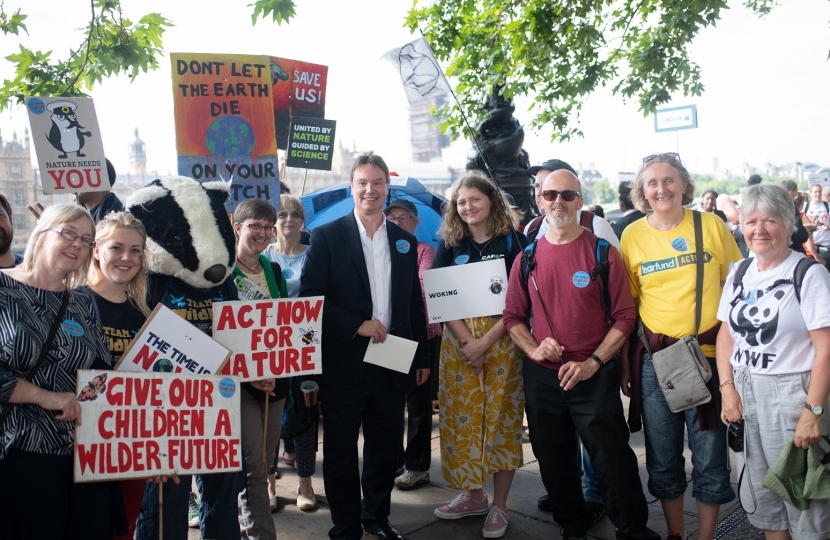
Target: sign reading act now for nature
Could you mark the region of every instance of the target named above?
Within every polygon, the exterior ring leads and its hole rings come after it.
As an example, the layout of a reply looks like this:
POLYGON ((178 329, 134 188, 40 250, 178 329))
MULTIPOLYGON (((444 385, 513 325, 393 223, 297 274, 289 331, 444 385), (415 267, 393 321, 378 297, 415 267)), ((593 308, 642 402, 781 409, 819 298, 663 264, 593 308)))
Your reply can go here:
POLYGON ((233 377, 215 375, 195 377, 182 374, 78 370, 77 390, 83 422, 75 427, 74 479, 78 482, 151 477, 158 475, 215 473, 241 470, 242 451, 241 442, 239 380, 233 377))
POLYGON ((223 302, 214 305, 213 338, 233 351, 231 359, 220 373, 237 375, 243 381, 259 380, 322 373, 320 340, 322 325, 323 297, 307 297, 309 298, 223 302))
POLYGON ((286 162, 287 166, 320 170, 331 170, 336 121, 314 118, 292 117, 286 162))

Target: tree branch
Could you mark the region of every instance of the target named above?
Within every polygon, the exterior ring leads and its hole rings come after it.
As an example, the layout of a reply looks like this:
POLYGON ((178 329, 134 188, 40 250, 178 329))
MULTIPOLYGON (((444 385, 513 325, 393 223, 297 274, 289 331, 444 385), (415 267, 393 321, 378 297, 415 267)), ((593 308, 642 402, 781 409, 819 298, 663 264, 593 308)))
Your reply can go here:
POLYGON ((89 60, 90 51, 94 28, 95 28, 97 19, 94 4, 94 0, 90 0, 90 4, 92 15, 86 42, 86 54, 83 63, 75 76, 66 89, 67 93, 72 91, 75 85, 83 73, 89 60))

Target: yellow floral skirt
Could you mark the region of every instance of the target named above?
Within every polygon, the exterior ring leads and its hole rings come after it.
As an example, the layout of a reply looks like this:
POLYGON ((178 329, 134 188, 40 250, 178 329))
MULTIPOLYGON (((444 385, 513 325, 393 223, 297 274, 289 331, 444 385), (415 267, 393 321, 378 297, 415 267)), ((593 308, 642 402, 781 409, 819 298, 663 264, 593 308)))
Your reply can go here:
MULTIPOLYGON (((459 343, 445 326, 441 348, 439 374, 440 430, 441 467, 442 475, 447 487, 458 490, 478 489, 487 481, 492 471, 515 470, 522 466, 523 458, 521 437, 523 425, 524 397, 521 358, 509 334, 505 336, 486 350, 484 366, 481 376, 476 376, 473 369, 464 363, 459 343)), ((475 339, 479 339, 499 321, 500 317, 480 317, 464 320, 475 339)))

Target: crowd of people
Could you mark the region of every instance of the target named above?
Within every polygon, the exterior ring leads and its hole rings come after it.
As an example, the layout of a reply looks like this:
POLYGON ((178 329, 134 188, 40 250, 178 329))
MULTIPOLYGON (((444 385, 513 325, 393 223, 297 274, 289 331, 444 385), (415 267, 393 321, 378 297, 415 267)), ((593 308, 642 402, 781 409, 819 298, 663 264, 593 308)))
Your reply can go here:
POLYGON ((311 480, 315 473, 318 421, 309 421, 298 385, 310 377, 319 383, 324 425, 322 474, 332 522, 330 539, 403 538, 389 520, 393 487, 407 491, 429 483, 434 401, 439 411, 440 470, 444 485, 460 494, 433 512, 444 521, 481 515, 483 538, 502 538, 509 527, 508 497, 515 473, 523 464, 522 438, 529 435, 545 492, 537 502, 561 527, 564 540, 586 540, 589 529, 607 514, 620 540, 656 540, 629 435, 644 430, 648 492, 661 502, 669 540, 686 540, 683 499, 688 486, 684 453, 688 444, 701 540, 714 540, 720 506, 734 500, 727 440, 746 475, 739 487, 741 502, 754 501, 749 520, 771 540, 823 540, 830 537, 830 499, 809 499, 776 476, 779 456, 804 452, 801 462, 830 462, 830 419, 825 411, 830 391, 830 205, 818 184, 805 197, 791 181, 779 186, 751 178, 737 207, 730 197, 707 191, 694 211, 695 184, 677 153, 645 157, 633 182, 619 185, 621 218, 610 224, 600 208, 583 209, 583 188, 572 166, 556 158, 529 169, 541 215, 520 228, 521 216, 491 179, 473 171, 455 181, 444 209, 438 248, 417 240, 418 207, 405 199, 389 200, 390 171, 382 158, 370 152, 356 158, 349 179, 355 211, 307 232, 302 201, 284 192, 278 210, 269 200, 247 199, 232 214, 236 261, 226 300, 323 296, 322 375, 248 382, 242 385, 240 418, 244 463, 242 472, 196 476, 199 494, 192 493, 189 475, 91 484, 72 482, 74 424, 83 422, 75 390, 77 369, 111 369, 123 352, 108 335, 135 335, 159 299, 147 270, 146 228, 111 194, 79 194, 78 204, 57 204, 42 210, 22 257, 11 253, 12 208, 0 194, 0 441, 0 538, 157 538, 160 490, 164 490, 164 538, 186 539, 188 525, 199 526, 205 539, 274 539, 278 460, 298 470, 297 507, 311 511, 317 504, 311 480), (503 259, 508 281, 504 312, 431 324, 425 312, 423 271, 503 259), (662 364, 691 342, 706 399, 678 408, 675 396, 688 378, 666 378, 662 364), (369 343, 384 343, 389 335, 418 342, 409 374, 363 362, 369 343), (49 510, 37 503, 49 485, 49 510), (627 419, 621 395, 630 397, 627 419), (492 476, 492 498, 483 488, 492 476), (363 432, 362 467, 358 439, 363 432))

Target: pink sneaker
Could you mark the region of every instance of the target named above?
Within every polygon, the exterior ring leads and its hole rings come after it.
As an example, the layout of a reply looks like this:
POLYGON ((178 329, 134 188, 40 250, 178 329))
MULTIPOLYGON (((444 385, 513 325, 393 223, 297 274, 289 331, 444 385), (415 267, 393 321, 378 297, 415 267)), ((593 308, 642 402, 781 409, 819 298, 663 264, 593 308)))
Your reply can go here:
POLYGON ((490 508, 482 532, 484 538, 501 538, 505 534, 508 524, 507 512, 494 504, 490 508))
POLYGON ((473 500, 462 493, 458 496, 450 503, 441 507, 437 508, 434 512, 437 517, 444 519, 458 519, 466 516, 487 514, 489 509, 489 504, 487 495, 480 501, 473 500))

